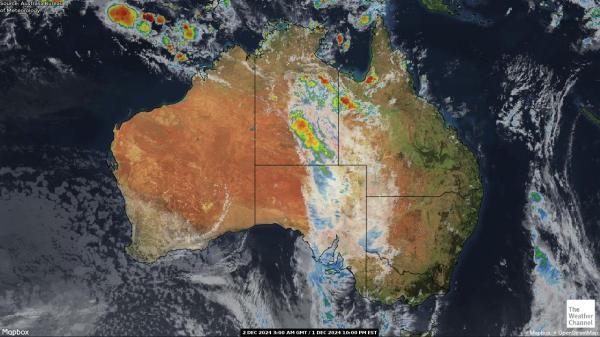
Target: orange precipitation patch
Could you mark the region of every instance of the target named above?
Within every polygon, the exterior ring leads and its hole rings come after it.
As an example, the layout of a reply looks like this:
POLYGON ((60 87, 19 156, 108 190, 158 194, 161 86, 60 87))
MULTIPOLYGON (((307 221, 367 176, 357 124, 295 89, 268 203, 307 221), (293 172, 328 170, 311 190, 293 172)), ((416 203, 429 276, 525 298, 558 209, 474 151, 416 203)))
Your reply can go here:
POLYGON ((156 18, 156 24, 161 25, 165 24, 166 20, 164 16, 160 15, 156 18))
POLYGON ((184 62, 188 60, 188 57, 184 54, 180 52, 178 52, 175 57, 177 61, 182 62, 184 62))
POLYGON ((295 132, 303 141, 304 144, 307 148, 316 149, 319 147, 320 143, 314 135, 313 131, 309 127, 306 120, 299 118, 292 123, 291 127, 295 132))
POLYGON ((318 77, 322 84, 331 92, 335 92, 336 89, 333 87, 328 79, 321 75, 318 75, 318 77))
POLYGON ((326 85, 329 84, 329 80, 325 78, 321 75, 318 75, 319 80, 323 83, 322 84, 326 85))
POLYGON ((108 7, 108 15, 111 20, 112 21, 124 27, 129 28, 133 28, 136 20, 139 15, 136 9, 125 4, 116 4, 108 7))
POLYGON ((196 37, 196 32, 195 27, 194 27, 189 24, 185 23, 182 25, 183 35, 184 39, 189 40, 194 40, 196 37))
POLYGON ((348 96, 342 96, 340 99, 341 102, 349 109, 353 109, 356 107, 354 103, 348 96))

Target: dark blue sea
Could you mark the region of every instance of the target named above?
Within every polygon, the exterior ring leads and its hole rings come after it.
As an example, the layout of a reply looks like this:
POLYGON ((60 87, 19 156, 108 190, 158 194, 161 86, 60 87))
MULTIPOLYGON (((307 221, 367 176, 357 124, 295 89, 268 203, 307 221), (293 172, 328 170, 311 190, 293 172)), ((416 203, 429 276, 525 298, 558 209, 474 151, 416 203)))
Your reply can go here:
MULTIPOLYGON (((23 22, 16 20, 16 39, 28 49, 1 51, 0 83, 0 316, 5 324, 37 319, 33 334, 72 334, 80 324, 80 334, 137 335, 237 335, 241 319, 251 308, 238 307, 210 293, 222 292, 231 297, 258 292, 266 298, 265 305, 297 307, 296 318, 303 323, 310 315, 310 303, 304 298, 310 287, 297 282, 297 269, 308 263, 298 256, 310 257, 309 247, 303 248, 300 234, 274 225, 264 225, 239 233, 227 233, 202 251, 180 251, 152 265, 136 262, 124 252, 132 234, 124 204, 112 173, 114 163, 110 150, 114 128, 137 113, 182 100, 192 81, 164 72, 151 71, 140 61, 138 51, 150 47, 139 41, 123 50, 118 45, 127 43, 105 27, 92 10, 79 3, 71 4, 68 15, 51 27, 32 32, 24 28, 23 22), (72 70, 69 76, 58 75, 46 62, 48 58, 58 59, 72 70), (202 321, 201 328, 191 329, 186 316, 202 321), (77 314, 55 315, 66 307, 77 314)), ((600 178, 600 128, 581 115, 581 103, 600 108, 600 59, 597 53, 579 54, 572 45, 584 35, 576 19, 582 14, 576 6, 565 3, 565 19, 555 31, 547 32, 547 12, 529 10, 525 1, 467 1, 457 17, 430 12, 414 0, 389 2, 384 20, 395 47, 406 53, 415 89, 440 109, 448 126, 456 129, 462 141, 476 154, 485 191, 477 228, 465 245, 453 273, 449 291, 438 299, 445 304, 437 315, 438 335, 497 335, 517 332, 531 319, 533 258, 530 234, 523 225, 531 163, 535 158, 523 143, 502 135, 497 123, 505 82, 504 62, 521 54, 553 71, 558 82, 578 72, 578 80, 565 99, 561 129, 574 131, 571 157, 567 153, 568 132, 561 133, 557 148, 561 159, 570 161, 569 171, 581 208, 586 234, 595 245, 596 263, 600 263, 600 178)), ((334 27, 352 31, 352 49, 328 61, 359 78, 365 74, 370 58, 370 32, 360 32, 340 22, 347 14, 340 10, 297 12, 261 0, 246 15, 303 22, 310 16, 334 27)), ((261 35, 244 25, 232 35, 220 35, 217 42, 225 46, 237 44, 252 52, 259 44, 261 35)), ((433 299, 412 311, 427 320, 433 311, 433 299)), ((428 330, 427 322, 417 322, 417 332, 428 330)), ((352 292, 347 303, 358 303, 358 294, 352 292)), ((356 314, 368 310, 365 304, 356 304, 356 314)), ((293 318, 281 314, 279 322, 293 322, 293 318)), ((212 60, 198 61, 207 67, 212 60)))

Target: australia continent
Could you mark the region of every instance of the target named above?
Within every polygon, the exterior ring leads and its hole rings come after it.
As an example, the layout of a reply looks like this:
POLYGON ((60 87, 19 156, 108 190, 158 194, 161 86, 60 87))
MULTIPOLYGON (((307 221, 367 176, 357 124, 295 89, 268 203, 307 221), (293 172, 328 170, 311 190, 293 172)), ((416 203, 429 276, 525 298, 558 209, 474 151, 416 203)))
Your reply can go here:
POLYGON ((319 60, 315 54, 324 32, 294 27, 272 33, 255 54, 249 55, 237 47, 224 54, 205 77, 195 79, 192 88, 181 102, 137 114, 116 129, 112 149, 117 165, 114 173, 125 200, 126 210, 133 227, 129 253, 139 260, 152 261, 176 249, 202 249, 213 239, 229 231, 238 231, 260 224, 275 223, 301 232, 317 259, 335 246, 335 255, 355 274, 357 290, 368 297, 388 304, 402 298, 409 303, 420 303, 428 296, 447 287, 453 266, 464 242, 476 224, 482 190, 475 157, 459 140, 454 130, 447 127, 436 109, 415 95, 407 75, 403 54, 391 48, 387 34, 379 23, 373 38, 371 66, 365 78, 358 81, 319 60))

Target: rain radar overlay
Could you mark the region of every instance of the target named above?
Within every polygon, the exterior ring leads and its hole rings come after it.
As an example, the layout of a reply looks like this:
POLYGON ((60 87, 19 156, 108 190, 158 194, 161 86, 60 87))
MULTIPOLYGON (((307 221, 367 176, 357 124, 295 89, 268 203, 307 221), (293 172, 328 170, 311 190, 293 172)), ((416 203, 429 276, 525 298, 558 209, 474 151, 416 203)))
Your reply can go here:
POLYGON ((0 0, 0 336, 600 336, 600 15, 599 0, 47 0, 32 1, 0 0))

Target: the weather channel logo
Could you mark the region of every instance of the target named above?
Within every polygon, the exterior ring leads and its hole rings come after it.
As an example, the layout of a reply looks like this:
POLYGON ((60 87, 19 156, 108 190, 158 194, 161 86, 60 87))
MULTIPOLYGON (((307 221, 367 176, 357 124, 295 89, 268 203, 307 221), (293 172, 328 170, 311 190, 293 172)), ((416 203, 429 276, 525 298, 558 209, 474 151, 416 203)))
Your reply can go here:
POLYGON ((566 311, 567 328, 595 328, 595 300, 567 300, 566 311))

